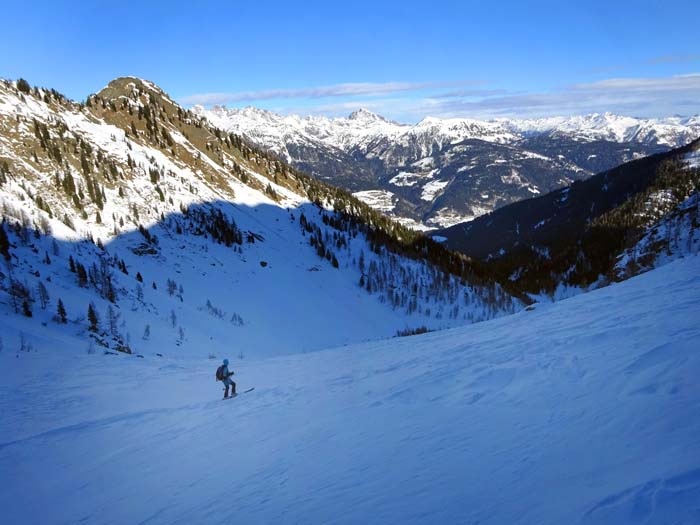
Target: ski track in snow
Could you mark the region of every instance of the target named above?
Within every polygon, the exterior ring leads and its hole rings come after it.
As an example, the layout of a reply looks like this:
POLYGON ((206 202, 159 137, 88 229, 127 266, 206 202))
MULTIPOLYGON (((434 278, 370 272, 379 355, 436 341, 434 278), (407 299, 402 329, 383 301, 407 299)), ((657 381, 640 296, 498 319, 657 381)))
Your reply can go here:
POLYGON ((239 391, 255 385, 256 391, 228 403, 220 402, 220 387, 213 379, 216 360, 88 355, 55 346, 17 357, 7 349, 0 354, 0 503, 4 523, 476 523, 542 524, 549 523, 698 523, 700 519, 700 351, 700 257, 687 257, 619 284, 503 318, 461 328, 310 353, 253 360, 232 360, 239 391))

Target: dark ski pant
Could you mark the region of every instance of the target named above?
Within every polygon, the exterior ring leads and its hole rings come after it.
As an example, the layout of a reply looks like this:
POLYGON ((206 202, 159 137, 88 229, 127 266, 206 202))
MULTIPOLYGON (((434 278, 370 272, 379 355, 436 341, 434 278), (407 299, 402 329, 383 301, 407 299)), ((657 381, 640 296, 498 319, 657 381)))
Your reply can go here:
POLYGON ((232 388, 232 395, 236 394, 236 383, 229 378, 224 378, 223 382, 225 386, 225 397, 229 397, 229 386, 233 387, 232 388))

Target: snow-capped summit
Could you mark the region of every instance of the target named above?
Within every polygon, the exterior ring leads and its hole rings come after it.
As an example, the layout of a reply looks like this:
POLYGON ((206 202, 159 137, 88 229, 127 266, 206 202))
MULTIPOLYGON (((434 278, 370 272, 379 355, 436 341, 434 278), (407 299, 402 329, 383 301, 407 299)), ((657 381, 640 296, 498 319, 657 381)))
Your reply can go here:
POLYGON ((373 122, 379 120, 387 122, 387 119, 369 110, 364 108, 359 109, 354 111, 347 117, 350 120, 365 122, 373 122))
POLYGON ((552 117, 540 119, 504 120, 513 129, 527 135, 540 134, 546 133, 572 137, 581 140, 601 140, 620 143, 627 142, 651 145, 655 144, 671 147, 678 147, 700 136, 700 119, 696 117, 672 117, 660 119, 638 118, 605 112, 569 117, 552 117))
POLYGON ((443 227, 468 220, 515 201, 552 190, 641 156, 666 150, 689 142, 700 135, 700 118, 641 119, 608 113, 537 119, 496 119, 490 120, 426 117, 416 124, 402 124, 388 120, 366 109, 358 109, 347 117, 333 118, 317 116, 280 115, 264 110, 195 107, 194 111, 224 129, 241 134, 259 146, 280 156, 300 169, 356 192, 357 196, 404 221, 420 227, 443 227))

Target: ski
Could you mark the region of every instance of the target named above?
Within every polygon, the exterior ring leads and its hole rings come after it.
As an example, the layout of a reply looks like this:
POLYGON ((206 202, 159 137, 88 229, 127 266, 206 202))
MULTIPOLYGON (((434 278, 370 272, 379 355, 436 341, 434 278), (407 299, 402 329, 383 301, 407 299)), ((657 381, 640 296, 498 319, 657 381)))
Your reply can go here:
POLYGON ((256 389, 254 388, 256 387, 252 387, 242 392, 234 394, 228 397, 223 398, 223 400, 231 399, 236 397, 239 395, 251 392, 256 389))

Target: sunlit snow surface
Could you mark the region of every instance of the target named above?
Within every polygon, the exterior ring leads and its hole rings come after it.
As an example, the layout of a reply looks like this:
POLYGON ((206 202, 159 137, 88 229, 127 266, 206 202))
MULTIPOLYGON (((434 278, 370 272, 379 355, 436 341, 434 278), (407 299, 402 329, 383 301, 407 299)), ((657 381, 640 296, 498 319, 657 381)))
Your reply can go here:
MULTIPOLYGON (((205 108, 201 106, 193 106, 193 111, 206 117, 218 127, 246 135, 264 147, 286 154, 285 141, 293 137, 303 143, 310 143, 316 140, 339 149, 370 148, 380 138, 389 139, 401 143, 412 137, 424 135, 433 137, 441 144, 457 143, 470 137, 496 143, 512 143, 528 135, 539 133, 568 133, 585 140, 634 141, 638 142, 653 141, 670 146, 679 146, 695 135, 700 126, 700 117, 674 117, 659 119, 641 119, 609 113, 535 119, 518 119, 502 118, 491 120, 480 120, 465 118, 443 118, 427 117, 415 124, 401 124, 387 120, 367 110, 356 111, 347 118, 331 118, 316 116, 283 115, 252 107, 228 109, 224 107, 205 108)), ((546 157, 530 152, 533 156, 546 157)))
POLYGON ((688 164, 688 166, 692 168, 696 168, 700 169, 700 150, 696 150, 686 155, 685 159, 688 164))
MULTIPOLYGON (((536 119, 501 118, 490 120, 427 117, 415 124, 402 124, 388 120, 367 110, 359 110, 344 118, 329 118, 322 116, 283 115, 252 107, 228 109, 219 105, 209 109, 196 105, 192 111, 207 118, 218 127, 244 136, 257 145, 324 179, 334 171, 347 169, 344 159, 360 159, 382 169, 374 174, 381 177, 379 183, 420 208, 432 202, 431 210, 422 212, 420 229, 443 228, 471 220, 505 203, 523 198, 528 193, 533 196, 592 174, 570 155, 555 158, 524 149, 527 140, 542 136, 548 144, 560 139, 571 140, 586 148, 585 144, 599 141, 677 147, 697 138, 700 133, 700 117, 675 117, 660 119, 641 119, 608 113, 536 119), (506 188, 498 190, 484 179, 484 184, 497 193, 480 206, 475 205, 474 194, 467 208, 461 205, 459 213, 448 207, 449 195, 463 183, 451 184, 458 178, 482 177, 495 167, 500 172, 510 164, 512 173, 500 178, 506 188), (540 165, 534 172, 551 171, 553 187, 540 178, 532 179, 533 165, 540 165), (488 153, 483 158, 476 152, 485 146, 484 142, 508 147, 487 147, 488 153), (478 140, 480 145, 475 151, 473 140, 478 140), (448 199, 439 199, 444 194, 448 199)), ((401 216, 409 212, 405 207, 389 208, 385 200, 369 193, 377 190, 358 179, 359 186, 352 186, 353 190, 363 189, 358 197, 382 212, 401 216)), ((621 156, 620 162, 637 158, 640 152, 630 150, 630 155, 621 156)))
POLYGON ((255 385, 255 391, 230 401, 222 401, 220 388, 214 380, 215 361, 88 355, 73 347, 71 337, 56 332, 31 354, 17 356, 6 340, 0 360, 0 505, 3 523, 471 523, 493 524, 598 523, 699 523, 700 491, 700 258, 693 255, 613 286, 507 317, 459 329, 305 354, 256 360, 232 359, 240 390, 255 385))

